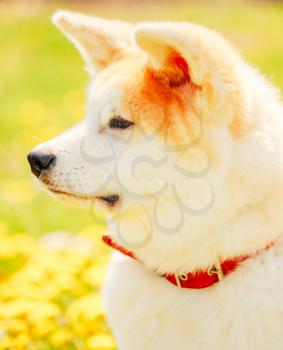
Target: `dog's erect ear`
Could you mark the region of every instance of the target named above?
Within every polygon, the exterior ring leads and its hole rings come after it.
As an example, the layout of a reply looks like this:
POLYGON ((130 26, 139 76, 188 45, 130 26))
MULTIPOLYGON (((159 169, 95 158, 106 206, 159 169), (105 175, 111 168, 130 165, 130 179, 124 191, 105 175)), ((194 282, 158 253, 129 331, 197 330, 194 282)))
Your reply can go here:
POLYGON ((53 23, 72 41, 81 53, 87 64, 87 68, 91 74, 104 68, 108 65, 123 57, 125 50, 133 44, 133 30, 131 25, 125 22, 112 20, 106 20, 73 12, 66 10, 59 10, 54 15, 52 19, 53 23))
POLYGON ((136 26, 135 35, 135 39, 138 46, 148 54, 153 68, 169 80, 170 85, 177 86, 187 81, 191 81, 197 85, 202 85, 204 81, 207 70, 207 64, 205 54, 202 50, 202 43, 198 34, 199 27, 195 25, 185 24, 180 23, 173 26, 169 23, 141 23, 136 26))

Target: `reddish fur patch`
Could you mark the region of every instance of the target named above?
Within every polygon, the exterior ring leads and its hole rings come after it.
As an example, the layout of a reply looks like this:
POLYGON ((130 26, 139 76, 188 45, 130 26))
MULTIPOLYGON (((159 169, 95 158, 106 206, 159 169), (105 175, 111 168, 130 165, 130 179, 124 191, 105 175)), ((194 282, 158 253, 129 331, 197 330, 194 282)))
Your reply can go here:
POLYGON ((133 120, 142 126, 146 133, 157 133, 167 138, 175 139, 180 138, 178 130, 181 125, 187 129, 188 133, 187 138, 192 132, 188 115, 188 111, 190 110, 196 89, 195 85, 189 82, 179 87, 172 88, 166 79, 150 67, 146 67, 144 73, 139 82, 133 82, 129 83, 125 86, 124 95, 125 96, 124 105, 126 112, 132 116, 133 120))
MULTIPOLYGON (((195 85, 189 78, 189 68, 184 60, 181 56, 174 54, 170 55, 169 61, 174 62, 170 76, 168 80, 168 69, 160 71, 154 70, 151 66, 147 65, 142 69, 134 73, 134 79, 128 80, 124 87, 121 110, 121 112, 129 116, 147 135, 156 134, 167 140, 170 145, 186 145, 198 137, 200 128, 200 123, 203 123, 202 116, 194 108, 196 93, 200 91, 202 87, 195 85), (173 87, 171 81, 177 82, 173 87)), ((217 158, 214 149, 209 141, 203 138, 198 140, 198 147, 207 153, 213 162, 217 158)), ((181 150, 185 150, 182 146, 181 150)))
POLYGON ((167 80, 170 87, 178 87, 189 82, 190 79, 189 74, 189 68, 187 63, 185 59, 178 53, 174 51, 167 56, 164 66, 164 68, 158 72, 159 76, 163 77, 166 81, 167 80))

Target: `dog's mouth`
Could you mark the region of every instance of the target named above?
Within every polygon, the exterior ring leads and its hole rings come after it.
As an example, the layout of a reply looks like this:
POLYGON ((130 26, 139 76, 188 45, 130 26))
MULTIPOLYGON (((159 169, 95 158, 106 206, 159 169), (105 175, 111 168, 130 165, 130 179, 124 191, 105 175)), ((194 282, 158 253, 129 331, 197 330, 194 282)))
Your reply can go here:
POLYGON ((58 195, 61 195, 67 197, 72 197, 70 198, 86 201, 93 201, 97 200, 101 201, 109 207, 113 207, 117 205, 120 200, 120 196, 118 194, 100 195, 83 195, 75 193, 73 193, 61 190, 54 188, 48 186, 48 190, 58 195))

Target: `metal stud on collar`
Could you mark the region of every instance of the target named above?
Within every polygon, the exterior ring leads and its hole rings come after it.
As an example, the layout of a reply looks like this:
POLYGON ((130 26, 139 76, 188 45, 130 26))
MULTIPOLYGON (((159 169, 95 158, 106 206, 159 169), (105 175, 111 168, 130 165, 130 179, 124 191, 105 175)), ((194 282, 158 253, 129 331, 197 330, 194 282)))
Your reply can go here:
POLYGON ((218 262, 208 269, 207 273, 209 273, 207 274, 211 276, 215 274, 216 274, 218 278, 218 282, 219 281, 223 280, 224 276, 224 274, 220 263, 218 262))
POLYGON ((188 280, 188 276, 185 274, 177 275, 179 274, 174 274, 177 286, 181 288, 182 287, 181 282, 181 281, 185 281, 188 280))

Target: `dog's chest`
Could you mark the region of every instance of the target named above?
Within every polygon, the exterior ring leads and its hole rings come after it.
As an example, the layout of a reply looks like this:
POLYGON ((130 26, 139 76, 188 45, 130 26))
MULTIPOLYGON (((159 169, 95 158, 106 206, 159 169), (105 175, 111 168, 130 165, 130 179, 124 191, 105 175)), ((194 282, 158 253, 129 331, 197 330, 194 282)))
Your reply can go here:
POLYGON ((250 261, 239 269, 220 284, 210 288, 199 290, 180 289, 171 285, 167 281, 148 271, 139 263, 118 253, 114 254, 110 266, 103 293, 108 320, 120 349, 126 350, 187 349, 203 350, 212 349, 218 350, 237 349, 264 349, 282 350, 283 345, 283 260, 280 248, 277 252, 271 251, 257 259, 250 261))

